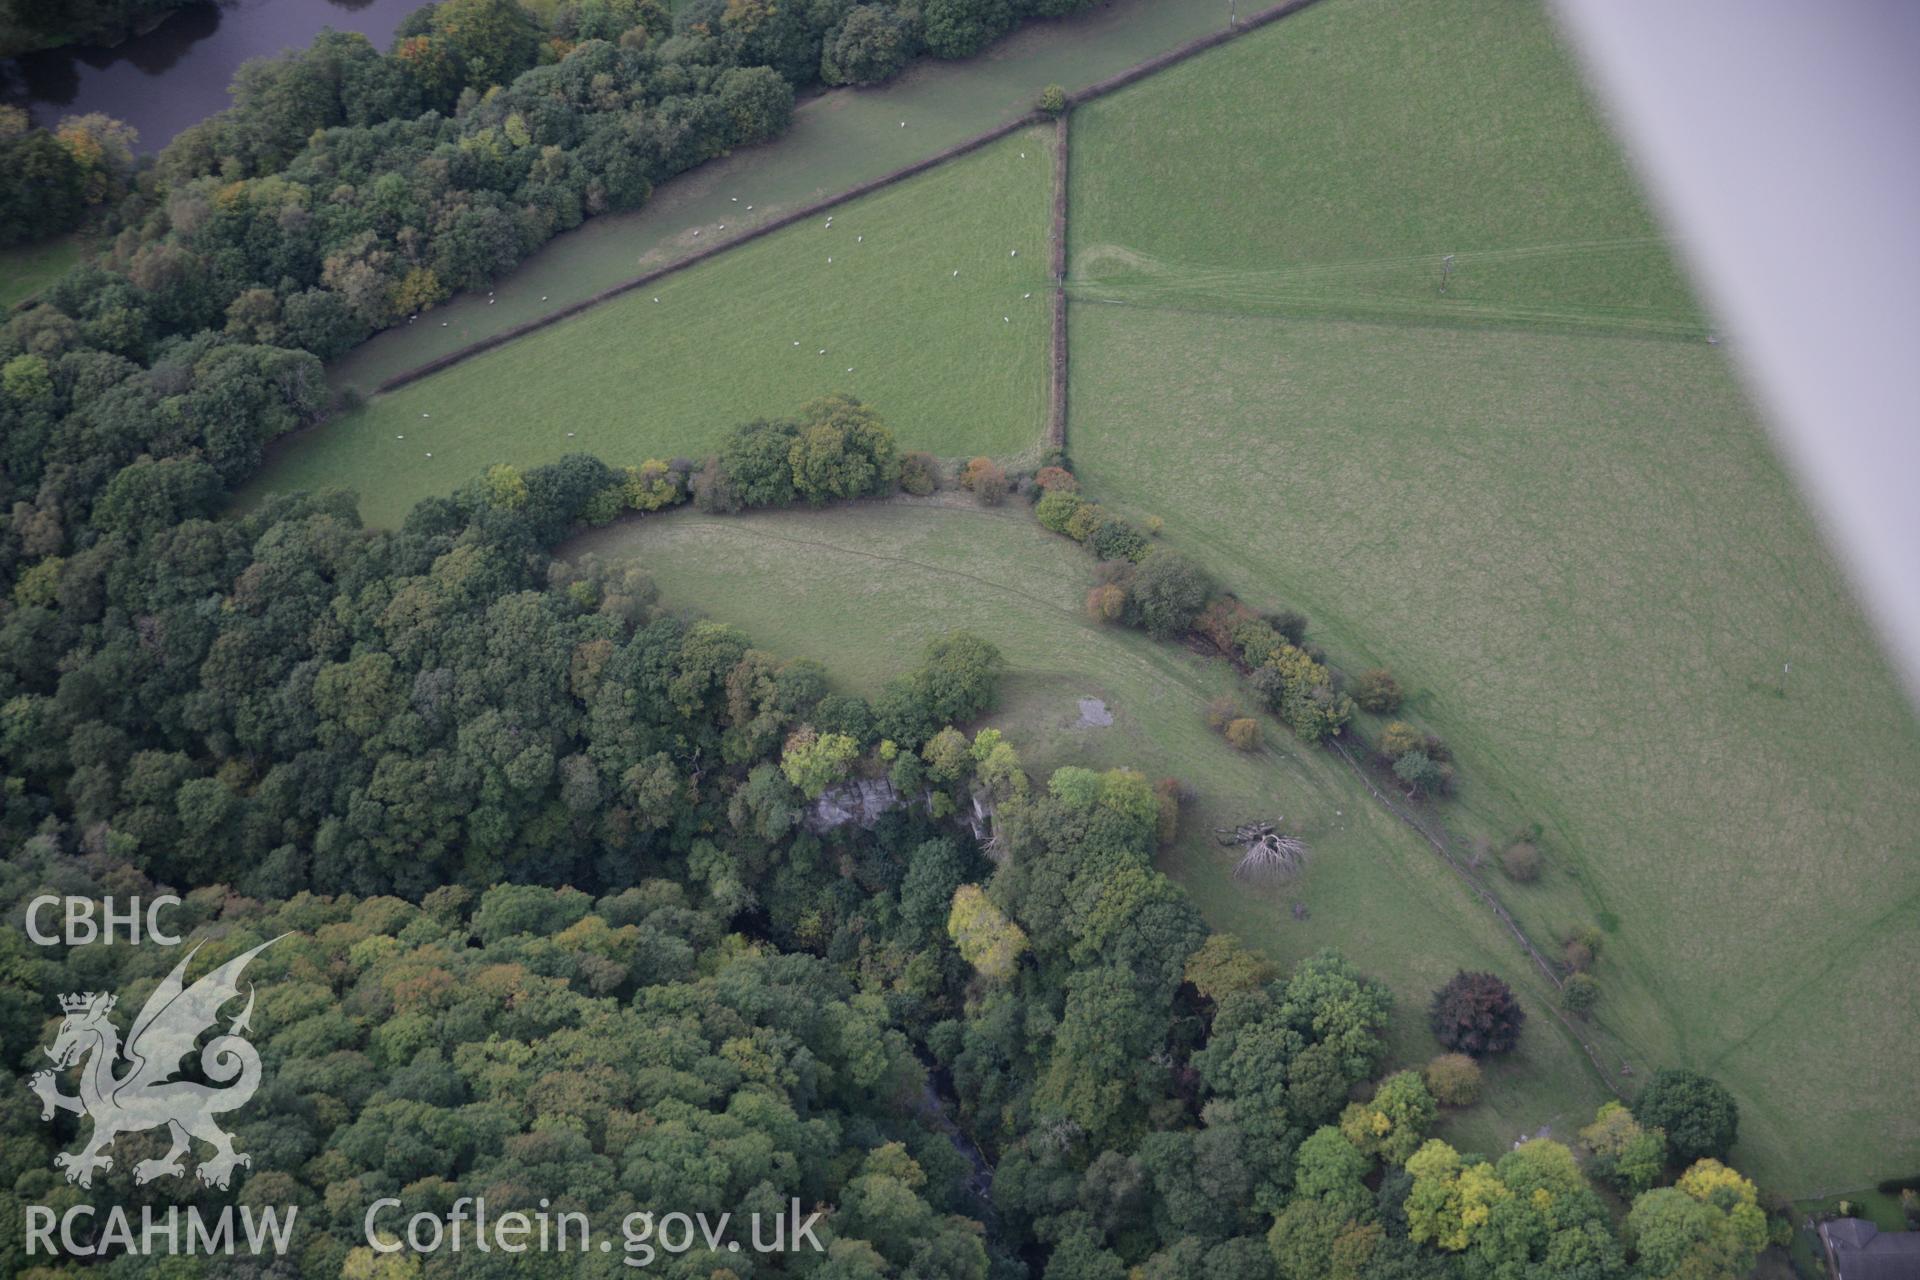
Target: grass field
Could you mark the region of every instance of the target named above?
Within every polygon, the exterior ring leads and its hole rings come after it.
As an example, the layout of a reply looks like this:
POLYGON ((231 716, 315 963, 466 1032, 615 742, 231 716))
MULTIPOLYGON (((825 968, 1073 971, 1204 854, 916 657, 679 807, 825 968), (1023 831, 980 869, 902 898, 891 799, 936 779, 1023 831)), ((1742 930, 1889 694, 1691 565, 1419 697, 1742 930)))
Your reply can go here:
POLYGON ((1227 13, 1219 0, 1110 0, 1069 19, 1026 23, 977 57, 948 63, 923 58, 885 87, 824 92, 799 103, 791 130, 768 144, 742 149, 665 183, 639 212, 599 217, 557 239, 496 287, 496 304, 465 297, 435 311, 449 326, 406 326, 388 331, 348 355, 330 371, 334 383, 369 390, 386 378, 477 340, 595 294, 606 287, 800 205, 819 200, 926 157, 1030 111, 1042 87, 1050 83, 1082 87, 1221 27, 1227 13))
POLYGON ((1703 323, 1611 139, 1587 103, 1540 6, 1506 0, 1330 1, 1075 112, 1073 120, 1072 272, 1077 296, 1243 312, 1385 316, 1470 322, 1504 321, 1698 334, 1703 323), (1444 296, 1440 294, 1443 255, 1456 256, 1444 296))
POLYGON ((1418 1064, 1437 1050, 1425 1026, 1425 1000, 1459 965, 1497 970, 1516 985, 1537 1014, 1521 1054, 1490 1069, 1488 1099, 1449 1122, 1455 1138, 1481 1151, 1500 1151, 1519 1133, 1549 1124, 1563 1136, 1584 1122, 1605 1095, 1600 1081, 1542 1008, 1547 997, 1514 943, 1463 893, 1431 850, 1374 804, 1336 758, 1274 731, 1264 752, 1250 756, 1233 751, 1203 722, 1206 702, 1235 684, 1224 665, 1134 633, 1093 626, 1078 608, 1092 579, 1090 564, 1074 545, 1041 531, 1021 503, 997 510, 898 502, 722 519, 686 512, 625 523, 578 540, 569 552, 633 558, 659 582, 664 603, 741 625, 769 650, 820 659, 843 687, 868 694, 914 663, 927 640, 950 629, 969 629, 1000 645, 1012 667, 995 715, 1038 777, 1063 763, 1139 767, 1151 776, 1179 776, 1193 792, 1179 845, 1164 857, 1165 870, 1185 884, 1215 927, 1235 931, 1287 962, 1332 945, 1392 985, 1397 997, 1393 1045, 1397 1060, 1418 1064), (1279 816, 1310 840, 1316 856, 1304 880, 1291 889, 1251 890, 1228 877, 1229 859, 1210 837, 1213 827, 1257 816, 1279 816), (1082 725, 1080 698, 1100 698, 1113 718, 1111 727, 1082 725), (1287 907, 1296 899, 1309 905, 1310 919, 1294 922, 1287 907))
POLYGON ((905 446, 938 452, 1014 454, 1037 442, 1044 426, 1048 373, 1048 237, 1052 184, 1050 132, 1033 128, 837 210, 830 230, 823 220, 800 223, 372 401, 291 443, 252 485, 252 490, 353 486, 369 523, 392 525, 421 497, 446 491, 499 462, 533 464, 579 450, 617 464, 706 453, 738 421, 790 413, 810 398, 843 389, 875 405, 905 446))
POLYGON ((66 235, 31 244, 0 250, 0 310, 7 308, 44 288, 80 261, 85 242, 78 235, 66 235))
POLYGON ((1538 13, 1501 1, 1403 6, 1336 0, 1077 113, 1070 228, 1076 279, 1069 441, 1091 491, 1125 509, 1167 517, 1168 534, 1258 603, 1302 607, 1338 663, 1392 666, 1416 693, 1416 716, 1455 745, 1465 780, 1454 823, 1465 834, 1499 835, 1539 821, 1549 870, 1540 884, 1506 894, 1537 938, 1616 918, 1600 964, 1603 1022, 1646 1068, 1680 1063, 1713 1072, 1740 1095, 1744 1122, 1735 1160, 1771 1187, 1803 1196, 1849 1191, 1920 1166, 1920 876, 1920 730, 1719 348, 1675 337, 1697 323, 1675 272, 1538 13), (1449 296, 1437 296, 1437 254, 1460 253, 1449 296))

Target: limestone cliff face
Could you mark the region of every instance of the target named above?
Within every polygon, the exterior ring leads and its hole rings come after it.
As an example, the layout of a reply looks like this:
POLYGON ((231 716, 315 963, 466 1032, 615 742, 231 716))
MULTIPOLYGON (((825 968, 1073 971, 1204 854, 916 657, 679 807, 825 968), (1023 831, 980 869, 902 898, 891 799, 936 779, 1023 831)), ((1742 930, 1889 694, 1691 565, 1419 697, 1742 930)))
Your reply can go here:
POLYGON ((828 789, 814 803, 806 819, 807 827, 816 832, 825 832, 852 823, 865 827, 871 827, 883 813, 902 806, 905 802, 889 780, 862 780, 847 781, 828 789))
MULTIPOLYGON (((813 803, 805 818, 807 828, 816 833, 824 833, 851 824, 869 828, 885 813, 910 803, 887 779, 855 779, 829 788, 813 803)), ((966 825, 985 853, 997 863, 1004 855, 999 839, 997 816, 992 796, 977 789, 971 797, 971 805, 956 817, 966 825)), ((931 803, 931 792, 923 792, 915 802, 925 805, 931 803)))

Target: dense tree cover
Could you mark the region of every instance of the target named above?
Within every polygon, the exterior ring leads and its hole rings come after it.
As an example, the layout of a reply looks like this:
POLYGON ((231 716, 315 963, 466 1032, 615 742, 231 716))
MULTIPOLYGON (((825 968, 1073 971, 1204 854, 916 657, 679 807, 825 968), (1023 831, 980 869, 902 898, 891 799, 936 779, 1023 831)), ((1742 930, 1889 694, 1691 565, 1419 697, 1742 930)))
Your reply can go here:
MULTIPOLYGON (((125 1257, 92 1275, 342 1275, 371 1261, 361 1222, 375 1198, 397 1196, 405 1213, 446 1211, 457 1196, 485 1196, 490 1212, 585 1211, 603 1233, 635 1210, 780 1215, 794 1198, 825 1212, 817 1234, 842 1269, 806 1252, 756 1274, 985 1280, 991 1269, 978 1206, 964 1190, 965 1159, 924 1118, 924 1077, 899 1011, 942 992, 942 964, 878 976, 913 934, 887 906, 868 925, 861 964, 771 946, 733 931, 711 900, 673 880, 644 878, 607 897, 549 887, 439 888, 416 905, 389 897, 311 897, 268 903, 218 887, 192 892, 179 918, 211 938, 199 957, 212 963, 285 932, 247 971, 258 995, 252 1024, 266 1082, 232 1128, 254 1165, 234 1196, 246 1203, 299 1206, 292 1252, 280 1271, 248 1258, 149 1264, 125 1257)), ((89 1192, 66 1186, 51 1156, 75 1137, 75 1123, 44 1124, 26 1091, 13 1081, 0 1119, 6 1172, 0 1254, 7 1275, 22 1273, 22 1204, 66 1205, 108 1194, 129 1205, 174 1203, 166 1180, 138 1188, 127 1170, 165 1145, 163 1134, 120 1137, 113 1171, 89 1192)), ((179 956, 162 948, 77 948, 59 956, 36 952, 9 929, 0 998, 12 1071, 29 1069, 55 991, 111 988, 136 1005, 179 956)), ((40 838, 0 872, 10 912, 38 887, 85 894, 151 890, 135 872, 102 859, 74 861, 40 838)), ((654 1263, 648 1274, 709 1278, 729 1257, 703 1249, 654 1263)), ((472 1250, 435 1258, 433 1275, 509 1275, 472 1250)), ((867 894, 803 870, 798 849, 785 875, 853 904, 867 894)), ((540 1275, 620 1274, 576 1255, 539 1257, 540 1275)), ((873 855, 883 861, 908 853, 881 838, 873 855)))
MULTIPOLYGON (((1767 1234, 1753 1185, 1711 1159, 1637 1198, 1619 1231, 1565 1146, 1536 1140, 1489 1164, 1427 1137, 1436 1101, 1413 1071, 1362 1084, 1379 1067, 1386 992, 1330 953, 1282 975, 1227 936, 1207 936, 1182 894, 1147 868, 1153 793, 1129 771, 1060 770, 1045 788, 1002 788, 1007 858, 996 867, 916 805, 863 828, 762 840, 741 829, 635 867, 624 888, 603 893, 536 885, 440 886, 415 901, 347 895, 260 900, 219 884, 190 892, 172 922, 203 943, 206 965, 284 933, 249 969, 266 1083, 233 1128, 255 1166, 226 1198, 301 1207, 290 1263, 299 1275, 374 1274, 360 1234, 366 1205, 389 1194, 410 1211, 445 1212, 459 1196, 485 1195, 493 1213, 544 1206, 609 1222, 642 1208, 776 1214, 794 1198, 821 1212, 824 1253, 750 1259, 694 1251, 654 1262, 658 1274, 948 1278, 1084 1276, 1616 1280, 1743 1275, 1767 1234), (958 1093, 960 1118, 992 1160, 992 1216, 968 1188, 969 1161, 929 1111, 927 1058, 958 1093)), ((13 930, 0 939, 0 1021, 13 1073, 25 1074, 51 1030, 50 992, 108 988, 138 1003, 179 954, 151 947, 33 949, 13 930)), ((77 1203, 50 1160, 77 1135, 74 1123, 43 1124, 22 1090, 1 1113, 10 1212, 0 1215, 0 1257, 20 1271, 22 1205, 77 1203)), ((35 893, 151 895, 153 882, 107 854, 65 854, 61 831, 33 836, 0 870, 0 901, 12 915, 35 893)), ((165 1143, 123 1135, 104 1189, 129 1205, 172 1203, 167 1185, 133 1186, 129 1167, 165 1143)), ((951 786, 987 787, 985 762, 1008 744, 983 730, 951 786)), ((439 1256, 434 1274, 493 1276, 493 1261, 473 1252, 439 1256)), ((119 1257, 105 1275, 214 1275, 119 1257)), ((223 1259, 217 1275, 275 1275, 267 1262, 223 1259)), ((615 1274, 567 1257, 553 1274, 615 1274)))
POLYGON ((69 231, 80 225, 90 212, 124 197, 134 171, 134 130, 99 112, 64 118, 54 130, 32 127, 23 108, 0 105, 0 191, 0 249, 69 231))
MULTIPOLYGON (((733 628, 665 615, 638 572, 548 554, 605 493, 674 491, 681 465, 619 472, 580 456, 524 472, 492 472, 384 534, 359 529, 343 496, 280 498, 221 523, 190 514, 219 478, 180 460, 144 464, 96 545, 23 582, 0 627, 4 828, 15 847, 0 894, 150 892, 151 879, 191 887, 188 923, 217 938, 210 960, 284 929, 296 934, 257 975, 272 1081, 239 1135, 259 1165, 234 1195, 302 1204, 302 1274, 354 1268, 359 1212, 378 1193, 427 1209, 482 1190, 498 1204, 546 1198, 605 1216, 659 1203, 749 1211, 798 1196, 828 1213, 834 1253, 758 1267, 754 1274, 923 1277, 1236 1276, 1621 1277, 1634 1239, 1646 1257, 1708 1277, 1745 1256, 1753 1218, 1721 1179, 1704 1177, 1638 1212, 1636 1234, 1616 1236, 1577 1172, 1552 1153, 1487 1166, 1424 1146, 1438 1103, 1420 1074, 1381 1072, 1389 996, 1339 955, 1314 956, 1287 974, 1206 928, 1186 894, 1153 867, 1177 791, 1131 771, 1061 767, 1039 786, 998 731, 961 729, 990 709, 1003 662, 984 639, 947 635, 873 701, 831 692, 823 669, 762 651, 733 628), (811 824, 809 796, 844 778, 884 775, 907 801, 870 828, 811 824), (963 1187, 968 1160, 926 1121, 926 1063, 991 1166, 992 1216, 963 1187)), ((165 961, 149 947, 34 953, 12 933, 0 988, 10 1072, 31 1070, 53 991, 109 987, 135 1001, 165 961)), ((20 1090, 1 1112, 16 1197, 61 1202, 50 1154, 72 1131, 42 1125, 20 1090)), ((661 1269, 705 1277, 714 1261, 695 1252, 661 1269)), ((453 1273, 485 1273, 487 1259, 466 1253, 453 1273)))
MULTIPOLYGON (((833 1254, 756 1265, 756 1275, 1006 1277, 1616 1277, 1635 1256, 1645 1275, 1723 1275, 1753 1242, 1751 1184, 1703 1165, 1670 1189, 1648 1185, 1630 1133, 1608 1169, 1644 1192, 1616 1237, 1563 1149, 1520 1150, 1491 1165, 1426 1141, 1438 1104, 1422 1076, 1383 1068, 1386 989, 1331 952, 1286 972, 1207 930, 1190 900, 1152 864, 1177 815, 1177 788, 1129 770, 1059 769, 1038 786, 997 731, 967 727, 990 708, 1003 663, 986 640, 949 635, 872 701, 831 690, 822 668, 762 651, 736 629, 664 613, 640 571, 551 553, 575 529, 697 497, 722 509, 887 492, 901 470, 891 437, 864 406, 839 398, 736 431, 715 459, 498 467, 386 533, 362 530, 346 494, 276 497, 233 519, 208 518, 270 440, 322 411, 319 359, 508 263, 573 218, 640 199, 657 178, 782 125, 795 84, 831 54, 839 76, 888 63, 907 10, 854 4, 693 3, 670 26, 648 0, 594 0, 562 8, 544 30, 503 0, 451 0, 410 20, 390 56, 332 37, 291 63, 250 70, 238 106, 163 156, 107 263, 74 274, 0 329, 0 422, 8 513, 0 607, 0 898, 12 912, 37 891, 129 895, 179 885, 210 961, 289 930, 254 970, 268 1080, 239 1134, 258 1166, 232 1195, 302 1205, 297 1274, 376 1274, 357 1247, 360 1210, 379 1193, 434 1210, 484 1190, 497 1207, 767 1209, 797 1197, 826 1209, 833 1254), (843 779, 885 776, 905 801, 870 827, 819 828, 810 800, 843 779), (928 1068, 991 1163, 992 1216, 964 1189, 965 1158, 927 1119, 928 1068)), ((1065 472, 1040 481, 1042 515, 1106 561, 1127 621, 1163 635, 1217 635, 1268 706, 1307 738, 1339 732, 1349 711, 1295 617, 1252 615, 1142 529, 1078 498, 1065 472)), ((0 1037, 15 1075, 38 1066, 53 991, 109 988, 136 1002, 173 957, 148 947, 34 951, 13 931, 0 940, 0 1037)), ((72 1128, 45 1125, 17 1086, 0 1112, 12 1208, 0 1213, 0 1256, 17 1272, 19 1203, 71 1203, 49 1160, 72 1128)), ((935 52, 974 46, 1029 6, 947 0, 919 7, 922 37, 935 52)), ((245 1260, 198 1272, 119 1261, 115 1275, 265 1274, 245 1260)), ((122 1152, 113 1191, 133 1204, 169 1195, 125 1180, 140 1149, 122 1152)), ((694 1254, 655 1269, 691 1277, 745 1264, 694 1254)), ((435 1268, 491 1276, 501 1262, 469 1253, 435 1268)))
MULTIPOLYGON (((551 560, 545 548, 576 527, 607 490, 648 492, 646 468, 626 477, 585 456, 524 472, 495 470, 452 497, 422 503, 397 533, 362 531, 346 495, 276 498, 240 519, 205 520, 220 475, 204 462, 143 462, 117 475, 96 509, 97 538, 83 553, 43 559, 0 614, 0 748, 8 773, 0 828, 14 842, 56 823, 76 848, 112 856, 176 884, 228 882, 257 897, 284 897, 302 889, 418 896, 440 884, 518 881, 618 886, 639 857, 670 850, 683 856, 698 832, 735 819, 742 804, 764 825, 778 797, 731 794, 760 765, 776 772, 783 748, 828 692, 816 665, 774 662, 733 629, 660 615, 649 582, 631 571, 551 560)), ((872 708, 841 698, 827 710, 861 750, 877 741, 876 726, 915 749, 943 725, 980 716, 992 697, 999 655, 972 637, 945 637, 872 708)), ((297 385, 278 349, 215 347, 182 385, 176 417, 234 431, 276 410, 282 390, 297 385)))
POLYGON ((510 74, 550 48, 509 0, 450 0, 409 21, 420 27, 384 58, 358 37, 326 34, 302 57, 250 66, 235 109, 180 137, 122 209, 129 224, 102 260, 75 270, 0 327, 0 438, 5 439, 0 501, 10 512, 0 565, 7 581, 47 555, 83 551, 104 533, 94 519, 124 471, 152 466, 125 482, 146 505, 185 517, 219 496, 187 491, 191 467, 212 467, 223 490, 250 473, 265 439, 314 420, 324 407, 318 363, 459 289, 483 285, 547 239, 596 211, 639 204, 654 183, 731 147, 778 133, 791 111, 792 87, 768 69, 726 64, 704 42, 663 38, 628 47, 586 39, 559 61, 510 74), (386 105, 388 80, 417 93, 429 66, 454 77, 443 92, 469 98, 453 116, 422 100, 386 105), (473 78, 509 80, 475 96, 473 78))
MULTIPOLYGON (((88 116, 53 133, 27 129, 16 112, 0 118, 0 160, 11 178, 0 201, 0 244, 69 228, 91 208, 112 207, 120 232, 100 259, 75 270, 0 326, 0 367, 35 357, 0 389, 0 509, 10 513, 0 544, 0 586, 46 557, 85 549, 95 508, 118 473, 144 460, 205 462, 229 488, 257 464, 259 442, 315 418, 324 408, 316 385, 278 389, 284 412, 238 412, 220 388, 186 388, 221 346, 273 350, 243 359, 298 370, 305 356, 329 361, 383 328, 409 322, 456 291, 483 288, 552 237, 597 213, 640 206, 658 183, 733 148, 773 137, 788 126, 797 85, 882 79, 924 48, 954 57, 955 42, 927 43, 917 7, 833 0, 804 4, 699 0, 670 17, 659 0, 576 0, 545 9, 545 25, 513 0, 444 0, 409 15, 386 54, 355 33, 323 32, 304 52, 247 63, 234 79, 234 107, 181 133, 121 201, 133 169, 129 138, 114 122, 88 116), (238 427, 209 430, 204 411, 249 417, 238 427), (188 389, 204 390, 198 405, 178 399, 188 389)), ((787 441, 795 485, 812 501, 892 488, 898 462, 876 451, 861 421, 831 412, 787 441)), ((1059 0, 954 0, 941 20, 997 33, 1015 19, 1079 8, 1059 0)), ((186 471, 145 472, 135 487, 181 487, 186 471)))

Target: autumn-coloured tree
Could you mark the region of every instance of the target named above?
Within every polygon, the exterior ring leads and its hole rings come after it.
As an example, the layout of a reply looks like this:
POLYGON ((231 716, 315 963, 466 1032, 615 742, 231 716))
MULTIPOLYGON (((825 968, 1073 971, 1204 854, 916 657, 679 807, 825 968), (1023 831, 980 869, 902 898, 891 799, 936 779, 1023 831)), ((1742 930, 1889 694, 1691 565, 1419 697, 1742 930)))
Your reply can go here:
POLYGON ((1666 1164, 1667 1148, 1665 1131, 1659 1128, 1643 1126, 1625 1105, 1611 1101, 1601 1105, 1592 1124, 1580 1130, 1579 1137, 1591 1154, 1589 1165, 1594 1175, 1613 1184, 1627 1195, 1636 1195, 1649 1189, 1658 1182, 1666 1164))
POLYGON ((1468 1106, 1477 1100, 1482 1081, 1482 1070, 1477 1061, 1467 1054, 1455 1052, 1435 1056, 1424 1069, 1424 1078, 1429 1090, 1437 1101, 1446 1106, 1468 1106))
POLYGON ((1442 1140, 1430 1139, 1404 1165, 1413 1178, 1413 1185, 1404 1205, 1410 1235, 1416 1242, 1427 1242, 1446 1252, 1464 1251, 1490 1217, 1491 1207, 1513 1196, 1490 1164, 1465 1164, 1456 1150, 1442 1140))
POLYGON ((1088 594, 1085 607, 1088 618, 1103 624, 1118 622, 1124 617, 1129 599, 1126 590, 1117 583, 1107 583, 1094 587, 1088 594))
POLYGON ((1077 492, 1080 487, 1078 479, 1071 472, 1060 466, 1047 466, 1039 469, 1033 477, 1035 484, 1046 493, 1061 492, 1071 494, 1077 492))
POLYGON ((1378 745, 1381 755, 1390 761, 1396 760, 1408 752, 1421 749, 1426 737, 1413 726, 1405 722, 1396 720, 1389 723, 1382 729, 1378 745))
POLYGON ((1509 986, 1491 973, 1462 971, 1435 993, 1430 1008, 1430 1026, 1444 1048, 1482 1058, 1510 1051, 1515 1045, 1526 1016, 1509 986))
POLYGON ((1357 704, 1366 711, 1377 714, 1390 714, 1399 709, 1403 699, 1401 687, 1390 671, 1384 668, 1373 668, 1361 673, 1354 683, 1353 696, 1357 704))
POLYGON ((1541 857, 1537 846, 1532 841, 1517 840, 1501 852, 1500 859, 1502 869, 1509 878, 1519 883, 1530 883, 1538 879, 1541 868, 1541 857))
POLYGON ((782 756, 781 770, 788 782, 810 798, 817 798, 829 787, 846 776, 847 768, 860 751, 852 738, 842 734, 818 734, 809 726, 803 726, 787 738, 782 756))
POLYGON ((625 468, 623 487, 626 505, 636 511, 656 511, 683 502, 687 495, 685 473, 673 470, 666 462, 648 458, 637 468, 625 468))
POLYGON ((974 760, 970 745, 964 734, 949 725, 929 739, 922 749, 922 757, 927 765, 927 776, 936 783, 949 784, 959 781, 971 772, 974 760))
POLYGON ((911 451, 901 455, 899 461, 899 481, 902 491, 915 496, 929 496, 938 488, 939 474, 939 464, 932 454, 922 451, 911 451))
POLYGON ((1025 932, 988 899, 978 884, 964 884, 955 891, 946 929, 964 959, 985 978, 1001 982, 1012 976, 1021 955, 1029 948, 1025 932))
POLYGON ((1260 722, 1250 717, 1242 717, 1229 721, 1224 730, 1224 735, 1229 743, 1236 749, 1245 752, 1258 750, 1262 742, 1262 734, 1260 722))
POLYGON ((1403 1069, 1381 1081, 1371 1100, 1349 1104, 1340 1118, 1339 1130, 1361 1153, 1382 1158, 1390 1164, 1401 1164, 1416 1152, 1437 1113, 1437 1103, 1418 1072, 1403 1069))
POLYGON ((984 506, 997 506, 1004 500, 1008 491, 1008 479, 1004 469, 987 456, 977 456, 970 461, 961 476, 961 486, 974 494, 977 502, 984 506))
POLYGON ((1187 961, 1184 977, 1202 996, 1218 1002, 1237 992, 1256 990, 1265 986, 1278 975, 1277 967, 1265 955, 1247 949, 1234 934, 1214 933, 1187 961))
POLYGON ((1086 505, 1077 494, 1063 488, 1057 488, 1046 493, 1035 505, 1035 518, 1042 526, 1052 532, 1069 536, 1074 536, 1071 532, 1072 521, 1082 506, 1086 505))

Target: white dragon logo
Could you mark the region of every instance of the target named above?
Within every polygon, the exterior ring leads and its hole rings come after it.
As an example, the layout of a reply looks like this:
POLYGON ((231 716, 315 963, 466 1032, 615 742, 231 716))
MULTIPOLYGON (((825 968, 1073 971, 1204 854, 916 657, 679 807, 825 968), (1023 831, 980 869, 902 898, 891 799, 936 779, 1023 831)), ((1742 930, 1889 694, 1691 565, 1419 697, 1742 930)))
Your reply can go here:
POLYGON ((215 1147, 215 1155, 198 1166, 196 1175, 208 1186, 226 1189, 236 1166, 251 1166, 251 1157, 234 1150, 231 1136, 215 1124, 215 1116, 241 1108, 254 1094, 262 1077, 259 1053, 240 1033, 248 1030, 254 1002, 250 983, 244 1010, 200 1051, 200 1065, 206 1077, 224 1088, 173 1078, 203 1032, 216 1024, 221 1007, 239 995, 239 978, 248 963, 278 937, 240 954, 186 988, 182 978, 199 945, 195 945, 151 995, 131 1027, 124 1050, 108 1015, 117 1003, 113 994, 91 992, 61 996, 64 1018, 52 1047, 45 1051, 56 1067, 32 1075, 28 1086, 42 1101, 42 1120, 51 1120, 58 1109, 90 1117, 92 1132, 79 1151, 58 1153, 53 1160, 71 1183, 90 1188, 94 1170, 112 1170, 112 1158, 104 1153, 119 1134, 167 1126, 173 1145, 163 1158, 140 1161, 134 1168, 135 1183, 143 1184, 163 1176, 183 1176, 191 1136, 215 1147), (59 1093, 55 1073, 83 1062, 77 1098, 59 1093), (131 1066, 117 1078, 113 1071, 123 1057, 131 1066))

